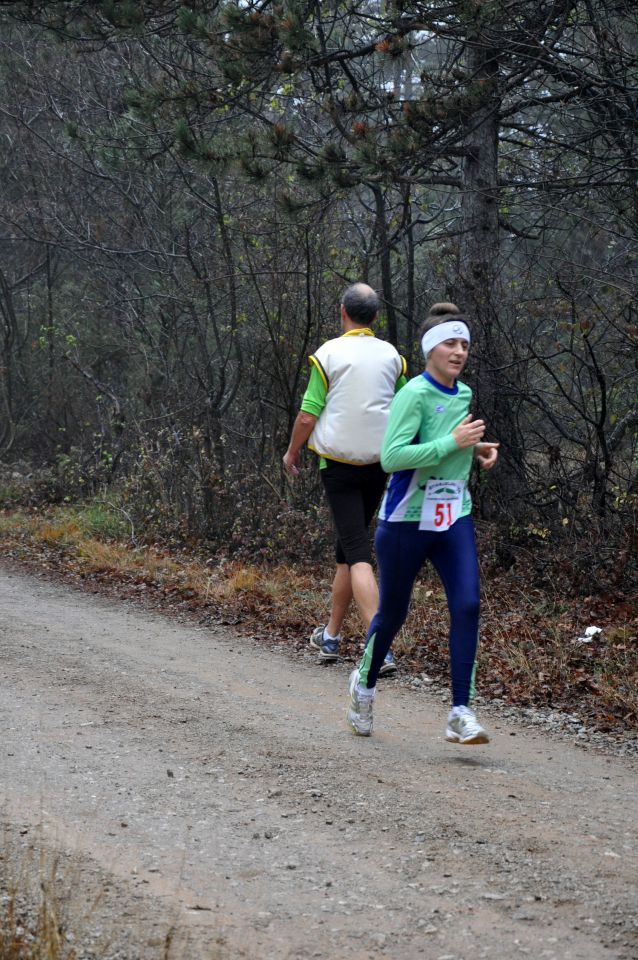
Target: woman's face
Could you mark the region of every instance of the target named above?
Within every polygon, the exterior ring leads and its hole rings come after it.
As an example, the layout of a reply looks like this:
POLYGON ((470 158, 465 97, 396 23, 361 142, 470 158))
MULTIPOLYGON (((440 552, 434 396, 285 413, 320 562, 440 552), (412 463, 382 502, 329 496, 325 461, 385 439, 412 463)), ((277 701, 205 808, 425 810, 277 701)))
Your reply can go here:
POLYGON ((425 370, 439 382, 448 387, 454 386, 454 381, 459 377, 467 362, 469 349, 469 342, 463 338, 447 339, 434 347, 429 354, 425 370))

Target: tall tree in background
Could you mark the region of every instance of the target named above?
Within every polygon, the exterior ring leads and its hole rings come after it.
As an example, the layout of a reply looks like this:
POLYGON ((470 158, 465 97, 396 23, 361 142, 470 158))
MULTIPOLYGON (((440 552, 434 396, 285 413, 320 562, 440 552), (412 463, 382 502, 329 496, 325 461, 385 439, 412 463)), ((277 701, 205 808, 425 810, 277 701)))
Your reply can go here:
MULTIPOLYGON (((258 457, 251 483, 266 485, 274 503, 287 496, 276 472, 278 440, 298 402, 307 348, 328 333, 339 291, 349 281, 363 276, 383 293, 385 333, 418 363, 413 341, 419 317, 432 299, 455 298, 475 320, 473 375, 478 408, 504 445, 498 481, 477 495, 484 511, 563 531, 587 522, 591 511, 606 533, 633 508, 626 495, 635 485, 635 292, 637 28, 634 6, 610 0, 492 0, 464 3, 124 3, 42 2, 4 4, 7 95, 0 122, 14 149, 4 160, 12 200, 3 212, 4 273, 15 317, 4 312, 6 388, 17 378, 35 384, 46 363, 46 383, 73 382, 45 411, 63 432, 65 455, 80 444, 93 464, 114 453, 122 471, 134 469, 136 447, 162 449, 168 459, 162 478, 167 509, 177 503, 201 528, 202 518, 227 507, 233 479, 258 457), (27 364, 26 339, 39 345, 27 364), (42 330, 32 316, 36 294, 42 330)), ((36 448, 37 425, 26 404, 13 414, 19 451, 36 448)))

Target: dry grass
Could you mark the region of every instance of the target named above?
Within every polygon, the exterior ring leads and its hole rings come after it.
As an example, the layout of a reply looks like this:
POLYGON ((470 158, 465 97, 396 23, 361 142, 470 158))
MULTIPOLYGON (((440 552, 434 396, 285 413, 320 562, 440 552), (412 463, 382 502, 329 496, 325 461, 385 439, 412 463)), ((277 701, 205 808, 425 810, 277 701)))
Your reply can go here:
POLYGON ((3 882, 0 900, 0 960, 73 960, 77 957, 73 935, 69 933, 63 920, 56 894, 56 863, 47 871, 41 862, 39 890, 35 898, 29 888, 30 884, 22 878, 3 882))
POLYGON ((130 568, 130 558, 129 553, 124 547, 82 537, 73 542, 66 541, 67 545, 76 547, 77 556, 87 571, 95 572, 111 570, 115 571, 130 568))
POLYGON ((22 530, 29 529, 31 525, 31 519, 22 513, 14 513, 0 512, 0 535, 18 535, 22 530))
MULTIPOLYGON (((89 956, 95 958, 123 955, 122 944, 130 944, 134 947, 148 939, 143 910, 129 918, 124 926, 115 899, 106 895, 107 886, 88 887, 71 860, 65 860, 63 866, 58 857, 39 841, 26 847, 19 842, 10 824, 5 824, 0 849, 0 960, 77 960, 89 956)), ((157 941, 153 954, 156 960, 186 960, 189 956, 189 931, 167 918, 159 927, 153 925, 153 936, 157 941)))
POLYGON ((33 534, 44 543, 54 545, 61 545, 72 544, 76 542, 81 534, 78 525, 72 522, 66 521, 60 522, 38 521, 33 534))
MULTIPOLYGON (((0 516, 0 535, 6 544, 24 547, 24 554, 29 554, 29 545, 41 544, 48 550, 63 554, 67 569, 80 575, 107 574, 123 582, 129 579, 143 580, 153 585, 171 589, 205 603, 246 601, 251 598, 271 601, 274 606, 289 609, 291 595, 308 597, 317 582, 309 575, 300 575, 286 568, 270 569, 222 560, 211 569, 210 562, 181 557, 175 559, 150 546, 141 548, 110 539, 104 540, 87 532, 87 525, 72 517, 67 507, 58 512, 52 509, 47 517, 13 514, 0 516)), ((325 600, 325 584, 321 584, 322 604, 325 600)))

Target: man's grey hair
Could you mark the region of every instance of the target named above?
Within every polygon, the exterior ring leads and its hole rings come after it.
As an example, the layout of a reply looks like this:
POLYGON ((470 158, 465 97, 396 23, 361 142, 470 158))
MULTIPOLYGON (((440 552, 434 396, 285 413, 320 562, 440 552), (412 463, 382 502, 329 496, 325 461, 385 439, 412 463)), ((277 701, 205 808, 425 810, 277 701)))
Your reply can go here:
POLYGON ((341 301, 350 320, 357 325, 368 326, 373 322, 379 310, 379 297, 373 289, 364 283, 356 283, 347 288, 344 293, 341 301))

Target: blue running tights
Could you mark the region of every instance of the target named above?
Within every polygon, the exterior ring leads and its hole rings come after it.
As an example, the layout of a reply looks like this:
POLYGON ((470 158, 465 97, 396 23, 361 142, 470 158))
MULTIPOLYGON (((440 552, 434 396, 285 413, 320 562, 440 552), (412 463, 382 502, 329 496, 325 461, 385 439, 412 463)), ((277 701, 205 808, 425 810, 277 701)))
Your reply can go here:
POLYGON ((394 638, 407 618, 413 585, 424 562, 430 560, 438 573, 446 593, 450 615, 449 647, 453 705, 468 705, 478 641, 480 602, 479 570, 472 516, 461 517, 445 533, 420 530, 416 522, 393 522, 380 520, 377 526, 375 544, 379 570, 380 606, 370 625, 363 657, 359 668, 361 685, 371 688, 375 686, 380 668, 394 638))

